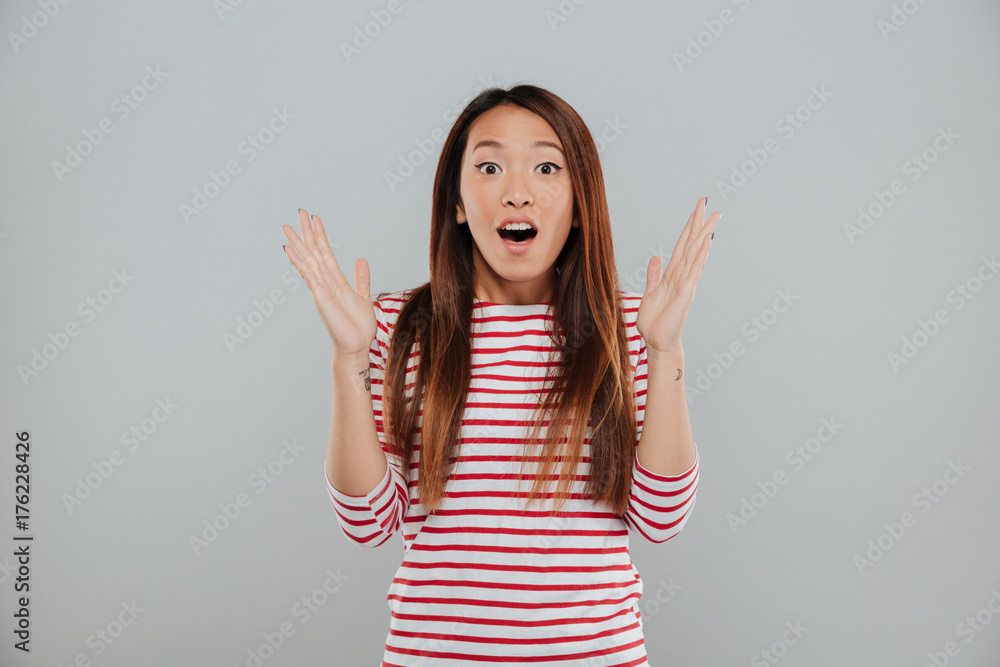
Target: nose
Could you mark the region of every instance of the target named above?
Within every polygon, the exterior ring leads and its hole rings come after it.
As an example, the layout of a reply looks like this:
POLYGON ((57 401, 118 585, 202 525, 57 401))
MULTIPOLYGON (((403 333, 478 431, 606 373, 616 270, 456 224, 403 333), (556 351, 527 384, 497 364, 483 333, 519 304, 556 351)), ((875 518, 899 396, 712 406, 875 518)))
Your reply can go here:
POLYGON ((517 207, 531 205, 533 202, 533 196, 529 191, 525 179, 521 176, 514 174, 507 181, 507 185, 503 199, 503 205, 509 204, 517 207))

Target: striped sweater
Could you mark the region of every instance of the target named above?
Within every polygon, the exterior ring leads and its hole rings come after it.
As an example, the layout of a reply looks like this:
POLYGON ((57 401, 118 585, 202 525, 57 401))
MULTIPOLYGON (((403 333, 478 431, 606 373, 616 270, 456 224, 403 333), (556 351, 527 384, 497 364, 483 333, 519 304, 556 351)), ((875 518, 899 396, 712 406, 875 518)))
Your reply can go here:
MULTIPOLYGON (((550 304, 508 305, 476 300, 473 314, 472 377, 463 420, 459 456, 454 461, 440 510, 429 516, 419 501, 417 486, 420 434, 416 432, 414 460, 405 472, 398 457, 387 451, 382 418, 383 381, 390 336, 408 292, 395 292, 373 302, 379 326, 370 350, 371 391, 378 436, 389 463, 383 480, 365 496, 344 495, 325 480, 342 532, 358 546, 377 547, 402 530, 404 558, 388 590, 387 601, 391 614, 382 667, 529 664, 536 667, 590 665, 627 667, 647 665, 639 603, 644 585, 629 555, 629 532, 659 544, 679 534, 695 503, 699 472, 698 456, 688 471, 672 477, 656 474, 634 461, 630 502, 624 519, 583 497, 589 466, 587 438, 570 497, 557 515, 548 517, 548 500, 521 515, 531 482, 530 476, 517 489, 518 448, 526 437, 545 374, 558 354, 544 331, 550 304)), ((634 382, 638 440, 642 428, 647 381, 645 345, 634 324, 642 295, 621 291, 634 382)), ((415 346, 408 363, 407 390, 411 396, 420 346, 415 346)), ((538 459, 529 457, 524 469, 531 476, 538 459)))

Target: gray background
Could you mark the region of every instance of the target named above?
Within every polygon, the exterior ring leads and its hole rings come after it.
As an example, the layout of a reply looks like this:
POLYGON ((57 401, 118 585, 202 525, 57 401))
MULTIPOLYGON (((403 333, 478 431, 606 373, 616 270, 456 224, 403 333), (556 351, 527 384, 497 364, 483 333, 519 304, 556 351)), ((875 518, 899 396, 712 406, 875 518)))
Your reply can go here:
POLYGON ((685 332, 691 414, 703 466, 698 505, 680 537, 658 546, 633 537, 631 553, 645 583, 642 611, 651 665, 762 665, 773 646, 783 665, 924 665, 930 652, 954 665, 997 665, 1000 645, 1000 575, 997 385, 1000 284, 981 262, 1000 251, 992 199, 998 173, 998 5, 994 2, 687 2, 401 2, 401 11, 349 63, 340 48, 389 3, 241 3, 220 14, 219 3, 72 2, 46 18, 37 2, 20 0, 0 6, 2 97, 0 101, 0 282, 2 289, 0 664, 69 665, 82 654, 95 665, 242 665, 283 622, 295 631, 264 665, 377 665, 389 630, 385 593, 403 554, 399 536, 375 551, 354 546, 340 532, 322 480, 330 409, 329 338, 281 246, 300 206, 322 217, 342 267, 367 258, 375 291, 411 288, 427 279, 431 184, 442 138, 465 102, 486 84, 536 83, 567 99, 605 142, 601 153, 623 288, 643 292, 648 259, 669 253, 699 196, 723 215, 685 332), (13 433, 31 430, 31 656, 13 650, 13 433), (189 223, 179 211, 232 159, 242 169, 189 223), (197 555, 189 541, 243 492, 251 503, 197 555), (106 118, 114 127, 78 166, 59 178, 53 166, 106 118), (897 179, 905 187, 881 216, 852 240, 845 229, 897 179), (19 369, 72 322, 80 328, 37 374, 23 381, 19 369), (245 341, 231 347, 225 338, 277 289, 282 300, 245 341), (294 116, 252 162, 240 143, 268 126, 276 108, 294 116), (817 435, 824 418, 843 425, 800 470, 785 456, 817 435), (121 464, 72 509, 64 500, 117 449, 121 464), (734 531, 729 517, 781 471, 786 482, 734 531), (114 101, 142 84, 147 66, 167 73, 123 119, 114 101), (721 185, 770 138, 778 150, 732 191, 721 185), (92 639, 132 602, 143 611, 109 646, 92 639), (421 143, 432 153, 393 189, 385 180, 421 143), (949 319, 926 339, 914 333, 940 309, 949 319), (908 363, 892 367, 905 338, 923 344, 908 363), (690 41, 707 45, 681 69, 673 59, 690 41), (120 438, 145 420, 148 435, 134 449, 120 438), (915 182, 906 164, 926 151, 930 163, 915 182), (784 313, 769 312, 779 289, 796 297, 784 313), (898 540, 887 529, 907 511, 915 519, 898 540), (78 304, 112 296, 90 322, 78 304), (790 137, 776 123, 797 111, 803 121, 790 137), (287 465, 274 463, 286 441, 302 449, 287 465), (795 644, 783 644, 786 623, 809 629, 795 644), (115 295, 105 289, 121 270, 135 277, 115 295), (881 539, 885 553, 868 567, 856 564, 881 539), (253 475, 270 464, 281 474, 262 486, 253 475), (167 399, 177 406, 161 424, 150 419, 167 399), (299 600, 314 595, 323 602, 305 619, 299 600), (935 136, 949 128, 959 137, 935 151, 935 136), (831 95, 808 109, 812 86, 831 95), (959 307, 956 285, 978 290, 959 307), (968 469, 959 478, 944 475, 950 461, 968 469), (884 36, 895 10, 907 21, 884 36), (745 351, 725 362, 734 341, 745 351), (913 499, 927 487, 936 502, 913 499))

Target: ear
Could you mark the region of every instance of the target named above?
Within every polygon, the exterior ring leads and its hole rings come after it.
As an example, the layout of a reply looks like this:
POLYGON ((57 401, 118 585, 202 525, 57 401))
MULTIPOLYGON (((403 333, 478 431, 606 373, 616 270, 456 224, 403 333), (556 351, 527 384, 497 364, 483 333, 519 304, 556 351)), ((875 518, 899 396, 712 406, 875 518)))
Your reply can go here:
POLYGON ((456 206, 456 219, 458 224, 463 224, 467 222, 467 218, 463 209, 460 204, 456 206))

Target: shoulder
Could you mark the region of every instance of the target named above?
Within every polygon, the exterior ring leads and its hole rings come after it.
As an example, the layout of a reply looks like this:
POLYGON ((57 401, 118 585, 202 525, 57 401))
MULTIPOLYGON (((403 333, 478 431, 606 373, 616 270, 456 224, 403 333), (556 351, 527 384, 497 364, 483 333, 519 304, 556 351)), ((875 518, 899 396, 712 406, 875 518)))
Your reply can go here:
POLYGON ((642 298, 641 294, 634 292, 620 289, 619 293, 623 316, 627 327, 634 328, 639 306, 642 298))
POLYGON ((642 298, 641 294, 625 290, 619 290, 623 318, 626 326, 626 336, 633 372, 637 370, 645 344, 636 326, 638 310, 642 298))
POLYGON ((409 289, 406 290, 379 293, 372 301, 377 317, 380 322, 391 323, 395 322, 413 290, 409 289))
POLYGON ((382 292, 372 299, 372 303, 377 321, 377 329, 376 338, 381 342, 383 347, 387 347, 401 311, 415 288, 388 292, 382 292))

